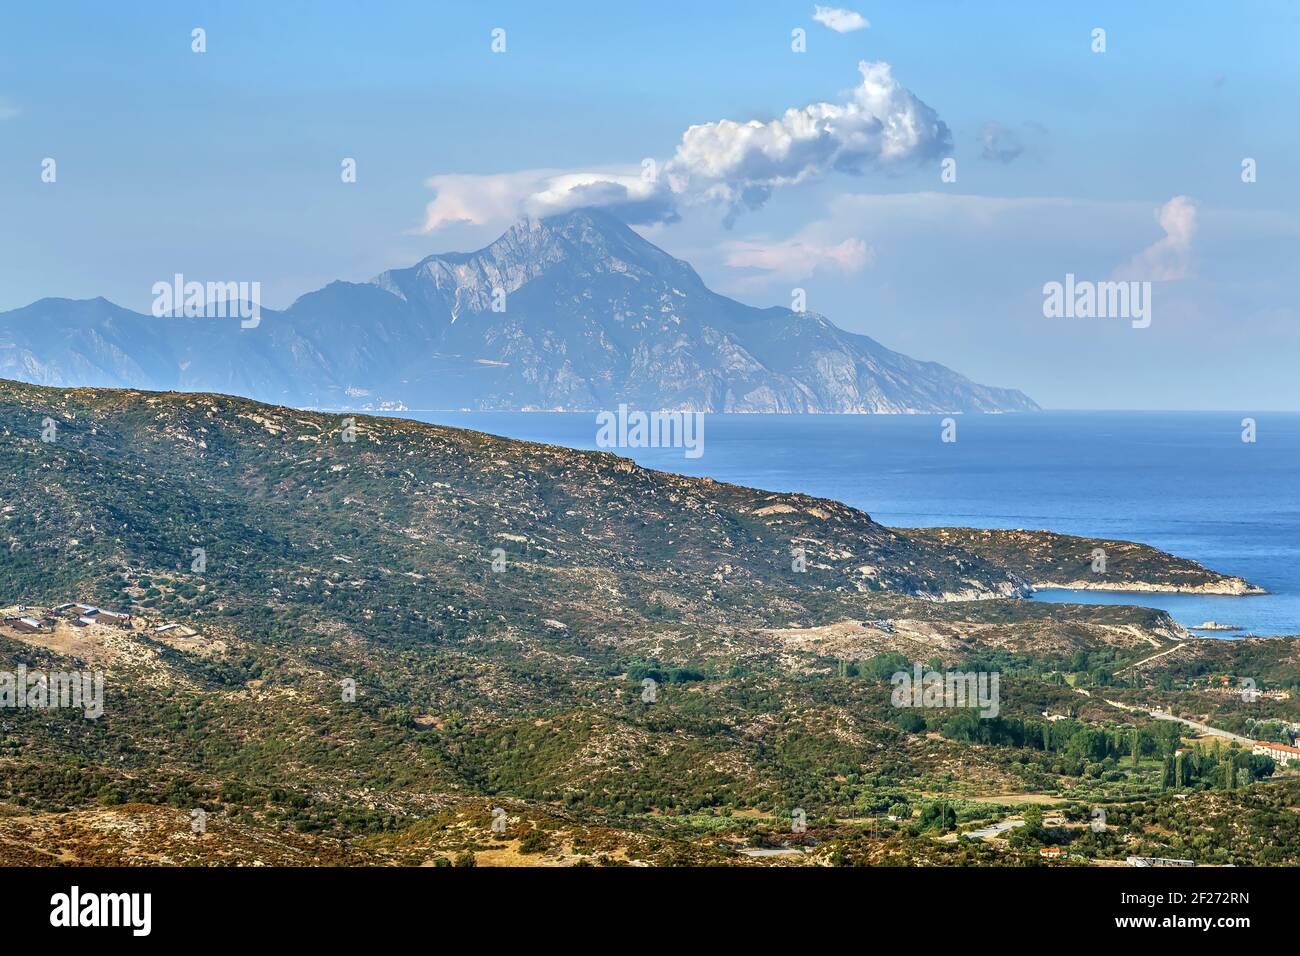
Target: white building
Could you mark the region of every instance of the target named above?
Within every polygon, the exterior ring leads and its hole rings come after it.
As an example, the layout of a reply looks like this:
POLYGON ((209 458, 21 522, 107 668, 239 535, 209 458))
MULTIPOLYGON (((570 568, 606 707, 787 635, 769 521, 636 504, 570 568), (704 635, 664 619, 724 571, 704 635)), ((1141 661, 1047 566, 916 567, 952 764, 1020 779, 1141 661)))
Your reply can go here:
POLYGON ((1288 745, 1263 741, 1256 741, 1252 749, 1253 754, 1269 756, 1279 764, 1286 766, 1291 762, 1300 758, 1300 748, 1288 745))

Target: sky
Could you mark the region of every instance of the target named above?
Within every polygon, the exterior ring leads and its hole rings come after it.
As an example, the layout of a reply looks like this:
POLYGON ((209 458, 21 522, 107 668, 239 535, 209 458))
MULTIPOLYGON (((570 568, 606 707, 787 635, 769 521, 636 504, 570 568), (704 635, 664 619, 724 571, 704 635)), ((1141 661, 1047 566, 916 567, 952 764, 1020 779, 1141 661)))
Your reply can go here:
POLYGON ((10 5, 0 18, 0 311, 49 296, 100 297, 147 313, 153 284, 180 271, 188 278, 261 281, 264 305, 277 309, 334 279, 360 281, 436 252, 476 250, 519 217, 602 204, 673 255, 691 262, 712 288, 754 305, 789 305, 800 288, 810 310, 916 358, 939 361, 982 383, 1021 388, 1047 408, 1300 410, 1299 189, 1297 185, 1300 4, 1285 2, 960 3, 938 0, 856 3, 612 3, 236 2, 84 2, 10 5), (1150 322, 1045 316, 1044 287, 1069 275, 1088 282, 1150 282, 1150 322), (356 182, 343 182, 343 160, 355 160, 356 182), (204 30, 205 52, 195 52, 194 29, 204 30))

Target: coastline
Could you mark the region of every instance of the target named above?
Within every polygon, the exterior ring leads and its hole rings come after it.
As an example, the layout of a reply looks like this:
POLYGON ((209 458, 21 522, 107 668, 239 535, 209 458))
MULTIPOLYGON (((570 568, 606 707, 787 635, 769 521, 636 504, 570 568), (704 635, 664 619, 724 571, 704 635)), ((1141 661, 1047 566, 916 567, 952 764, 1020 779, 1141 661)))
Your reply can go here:
POLYGON ((1044 590, 1099 591, 1122 593, 1160 593, 1242 597, 1267 595, 1271 593, 1238 577, 1227 577, 1217 581, 1193 586, 1135 581, 1117 582, 1102 582, 1083 580, 1064 583, 1034 581, 1031 585, 1034 591, 1044 590))

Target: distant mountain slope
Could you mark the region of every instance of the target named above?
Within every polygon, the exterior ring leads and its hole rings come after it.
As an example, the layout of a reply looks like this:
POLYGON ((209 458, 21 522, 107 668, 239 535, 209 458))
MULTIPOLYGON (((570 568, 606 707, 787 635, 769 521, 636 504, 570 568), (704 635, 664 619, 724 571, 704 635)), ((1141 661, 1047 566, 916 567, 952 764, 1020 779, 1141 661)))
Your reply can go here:
POLYGON ((276 403, 331 408, 549 409, 591 411, 618 406, 740 412, 944 413, 1036 410, 1038 406, 1020 391, 979 385, 939 364, 914 360, 861 335, 845 332, 820 315, 749 307, 709 290, 688 263, 675 259, 605 212, 581 210, 546 219, 519 221, 492 244, 474 253, 431 256, 412 267, 385 272, 368 284, 336 282, 300 298, 284 312, 264 311, 260 326, 245 330, 233 319, 152 318, 97 300, 48 299, 0 315, 0 375, 35 384, 229 392, 276 403))

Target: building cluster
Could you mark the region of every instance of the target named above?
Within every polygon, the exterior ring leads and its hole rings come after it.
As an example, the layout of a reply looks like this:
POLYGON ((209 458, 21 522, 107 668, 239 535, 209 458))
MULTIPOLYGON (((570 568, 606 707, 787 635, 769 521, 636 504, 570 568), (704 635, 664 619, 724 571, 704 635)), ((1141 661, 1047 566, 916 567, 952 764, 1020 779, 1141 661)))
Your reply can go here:
POLYGON ((59 623, 66 623, 76 627, 84 627, 94 624, 117 627, 126 630, 132 630, 135 624, 130 613, 104 610, 95 606, 77 603, 66 603, 48 610, 30 608, 24 605, 17 605, 17 613, 3 617, 3 625, 19 633, 48 633, 53 631, 59 623))
POLYGON ((1132 867, 1164 867, 1171 866, 1190 867, 1195 866, 1194 861, 1187 859, 1132 856, 1128 856, 1125 861, 1132 867))
POLYGON ((54 608, 52 614, 59 616, 75 626, 87 626, 91 624, 98 624, 118 627, 130 631, 134 626, 130 613, 107 611, 94 606, 77 603, 67 603, 54 608))
MULTIPOLYGON (((0 621, 4 627, 21 634, 53 633, 60 624, 81 628, 93 625, 109 626, 129 631, 135 630, 139 622, 130 613, 106 610, 92 605, 70 602, 47 609, 18 604, 14 609, 15 613, 5 613, 0 621)), ((199 636, 194 629, 179 623, 163 623, 151 628, 152 636, 171 638, 186 638, 199 636)))
POLYGON ((56 623, 54 619, 47 617, 39 618, 27 613, 27 609, 20 606, 18 615, 3 617, 3 625, 19 633, 36 633, 51 630, 56 623))
POLYGON ((1244 687, 1235 679, 1228 675, 1212 675, 1206 679, 1206 689, 1211 692, 1227 695, 1242 696, 1249 700, 1268 700, 1283 701, 1291 699, 1291 691, 1284 689, 1259 690, 1252 687, 1244 687))

